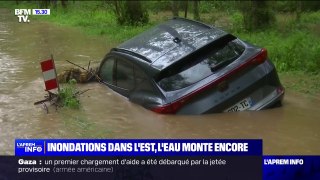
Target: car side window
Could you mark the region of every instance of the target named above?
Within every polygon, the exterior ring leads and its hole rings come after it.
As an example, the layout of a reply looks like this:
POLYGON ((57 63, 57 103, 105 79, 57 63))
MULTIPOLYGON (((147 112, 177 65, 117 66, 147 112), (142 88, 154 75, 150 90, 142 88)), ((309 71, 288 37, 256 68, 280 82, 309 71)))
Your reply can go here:
POLYGON ((116 75, 116 86, 117 86, 124 89, 128 90, 132 90, 134 87, 135 82, 134 79, 133 64, 126 62, 120 59, 117 59, 117 63, 116 68, 117 66, 116 75))
POLYGON ((138 67, 135 64, 134 68, 135 84, 136 91, 137 90, 142 90, 146 91, 153 92, 154 90, 153 86, 150 81, 146 74, 138 67))
POLYGON ((107 59, 101 67, 100 70, 100 74, 99 74, 101 79, 105 82, 108 83, 113 84, 115 79, 114 80, 113 72, 115 60, 114 58, 110 58, 108 59, 107 59))

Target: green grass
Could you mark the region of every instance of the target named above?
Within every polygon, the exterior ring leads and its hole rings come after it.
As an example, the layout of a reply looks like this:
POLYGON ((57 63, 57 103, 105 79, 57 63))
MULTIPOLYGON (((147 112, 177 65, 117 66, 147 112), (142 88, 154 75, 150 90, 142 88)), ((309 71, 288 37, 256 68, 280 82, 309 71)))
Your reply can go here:
POLYGON ((320 40, 320 39, 313 35, 304 31, 294 30, 288 34, 280 34, 276 31, 260 32, 251 34, 245 33, 234 33, 239 37, 244 40, 248 41, 259 46, 267 48, 269 57, 275 64, 278 70, 283 72, 292 71, 304 71, 310 73, 318 73, 320 66, 320 43, 318 43, 314 40, 316 39, 320 40))
MULTIPOLYGON (((257 45, 268 49, 270 59, 274 62, 278 70, 282 72, 293 71, 304 71, 310 73, 318 73, 320 68, 320 42, 320 37, 309 29, 309 25, 320 21, 320 13, 310 13, 303 14, 299 23, 296 23, 292 20, 284 19, 270 28, 264 31, 250 33, 243 30, 242 23, 243 18, 240 13, 236 12, 230 15, 232 20, 232 26, 229 30, 242 39, 257 45)), ((82 28, 87 33, 93 35, 103 35, 109 40, 117 42, 122 42, 144 31, 163 19, 159 19, 143 26, 121 26, 116 23, 116 18, 112 10, 104 10, 105 7, 91 7, 92 11, 84 10, 86 9, 91 9, 80 3, 79 5, 70 6, 67 11, 61 8, 57 8, 56 11, 52 11, 52 15, 48 16, 39 16, 42 20, 46 20, 65 25, 82 28)))
MULTIPOLYGON (((283 17, 283 15, 278 15, 276 23, 271 27, 263 31, 255 32, 247 32, 243 30, 241 26, 238 28, 232 28, 233 34, 244 40, 259 46, 267 48, 269 57, 273 61, 280 72, 297 71, 302 71, 308 73, 315 74, 319 74, 320 64, 320 34, 311 28, 314 28, 320 30, 320 12, 304 13, 301 17, 300 21, 296 23, 294 15, 284 15, 288 17, 283 17)), ((239 24, 239 20, 242 20, 241 15, 237 14, 232 16, 233 24, 239 24)))
POLYGON ((93 35, 100 35, 104 36, 109 40, 116 42, 121 42, 126 40, 144 31, 153 25, 152 23, 142 26, 122 26, 118 25, 116 21, 116 17, 112 9, 106 5, 99 1, 100 2, 93 3, 77 2, 74 4, 70 4, 70 6, 67 10, 59 6, 55 9, 51 9, 51 16, 37 16, 37 19, 42 20, 48 21, 63 25, 78 27, 88 34, 93 35))
MULTIPOLYGON (((142 26, 124 26, 118 25, 116 21, 116 17, 110 4, 108 4, 103 1, 76 1, 73 4, 71 0, 67 9, 62 8, 59 2, 56 8, 49 6, 51 13, 49 16, 31 16, 32 20, 47 21, 62 25, 80 28, 84 32, 89 35, 102 35, 110 41, 116 42, 120 43, 140 33, 153 26, 157 22, 152 22, 142 26)), ((37 4, 33 2, 20 2, 17 6, 14 1, 0 1, 0 7, 4 8, 16 9, 14 8, 32 9, 39 8, 37 4)))
POLYGON ((63 107, 68 107, 74 109, 79 109, 80 107, 80 102, 77 95, 76 95, 78 91, 76 87, 76 80, 72 79, 60 89, 58 93, 59 100, 58 104, 59 102, 62 106, 63 107))

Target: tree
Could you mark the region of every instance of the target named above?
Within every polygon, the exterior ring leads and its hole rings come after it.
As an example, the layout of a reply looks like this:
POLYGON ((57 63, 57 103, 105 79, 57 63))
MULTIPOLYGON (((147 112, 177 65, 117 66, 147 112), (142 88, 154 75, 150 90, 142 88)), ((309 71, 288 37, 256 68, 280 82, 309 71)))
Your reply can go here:
POLYGON ((147 10, 143 8, 141 2, 139 1, 132 1, 128 0, 126 1, 114 1, 115 11, 115 13, 117 17, 117 22, 121 25, 127 24, 130 25, 146 24, 149 20, 149 18, 147 10))
POLYGON ((54 9, 58 8, 57 7, 58 0, 51 0, 51 4, 54 9))
POLYGON ((268 7, 268 2, 264 0, 260 0, 262 1, 241 1, 240 4, 240 10, 241 10, 244 17, 244 26, 246 30, 251 31, 252 31, 264 28, 270 26, 271 24, 274 20, 274 18, 270 12, 269 5, 268 7))
POLYGON ((67 1, 69 0, 61 0, 61 4, 63 8, 67 8, 67 1))
POLYGON ((296 1, 296 20, 299 21, 300 21, 302 10, 302 1, 296 1))
POLYGON ((199 7, 199 0, 194 0, 193 3, 194 1, 193 11, 195 21, 196 20, 200 20, 199 7))
POLYGON ((178 17, 179 15, 179 11, 178 2, 176 1, 172 1, 172 12, 174 17, 178 17))
POLYGON ((188 8, 188 0, 187 0, 184 2, 185 8, 185 13, 184 17, 187 18, 188 8))
POLYGON ((40 8, 44 8, 47 9, 50 2, 50 0, 39 0, 41 1, 37 1, 38 5, 40 8))

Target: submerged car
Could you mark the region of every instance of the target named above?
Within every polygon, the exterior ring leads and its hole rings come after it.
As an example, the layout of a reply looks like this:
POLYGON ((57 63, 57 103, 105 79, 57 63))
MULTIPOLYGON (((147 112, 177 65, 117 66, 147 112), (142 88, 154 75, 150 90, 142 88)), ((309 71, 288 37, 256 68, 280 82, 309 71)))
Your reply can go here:
POLYGON ((268 59, 267 50, 243 41, 232 35, 218 28, 195 21, 181 18, 173 18, 125 42, 114 48, 105 56, 100 65, 98 73, 103 83, 119 94, 140 105, 157 113, 170 114, 197 114, 254 110, 259 110, 281 105, 284 89, 280 82, 274 64, 268 59))

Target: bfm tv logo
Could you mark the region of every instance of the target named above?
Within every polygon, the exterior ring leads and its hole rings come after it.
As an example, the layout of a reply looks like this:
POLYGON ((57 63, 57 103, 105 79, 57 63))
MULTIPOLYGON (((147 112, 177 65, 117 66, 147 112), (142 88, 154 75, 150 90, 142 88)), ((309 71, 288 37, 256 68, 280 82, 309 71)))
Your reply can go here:
POLYGON ((24 23, 28 23, 30 22, 29 17, 29 15, 50 15, 50 9, 15 9, 14 15, 18 17, 18 21, 19 23, 23 22, 24 23))
POLYGON ((16 147, 19 148, 24 148, 24 152, 39 152, 39 153, 43 151, 42 145, 36 145, 36 143, 16 143, 16 147))
POLYGON ((29 18, 28 20, 28 15, 31 15, 31 9, 15 9, 15 14, 18 18, 18 22, 20 23, 22 22, 27 23, 25 22, 30 22, 29 18))

